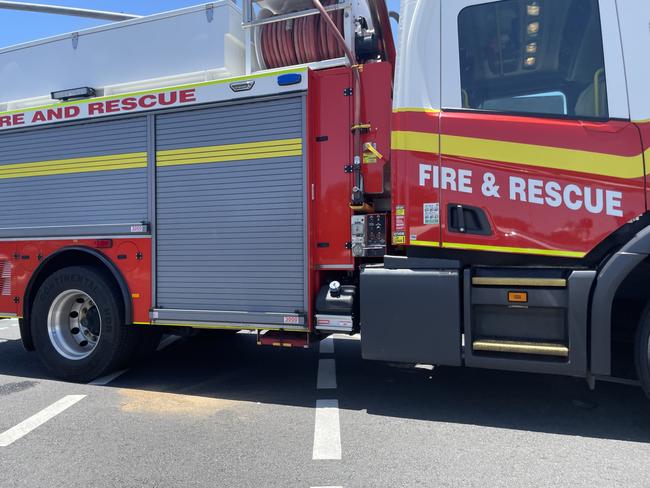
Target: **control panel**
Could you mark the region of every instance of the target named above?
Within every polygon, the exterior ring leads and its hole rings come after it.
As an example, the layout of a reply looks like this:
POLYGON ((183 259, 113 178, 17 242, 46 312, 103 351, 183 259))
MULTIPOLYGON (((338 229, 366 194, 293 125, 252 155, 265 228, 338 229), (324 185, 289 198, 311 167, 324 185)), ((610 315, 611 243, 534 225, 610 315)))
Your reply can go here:
POLYGON ((356 215, 352 217, 352 225, 351 229, 352 239, 352 253, 354 257, 381 257, 385 255, 386 251, 388 231, 387 226, 387 214, 369 214, 367 215, 356 215))

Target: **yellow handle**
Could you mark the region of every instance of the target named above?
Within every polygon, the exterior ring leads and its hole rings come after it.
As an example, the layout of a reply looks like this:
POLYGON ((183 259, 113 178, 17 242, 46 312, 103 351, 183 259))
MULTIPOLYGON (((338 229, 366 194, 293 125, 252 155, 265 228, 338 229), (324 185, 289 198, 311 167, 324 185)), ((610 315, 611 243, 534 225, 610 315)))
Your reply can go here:
POLYGON ((378 151, 377 150, 372 143, 365 143, 364 148, 364 150, 371 152, 373 155, 377 157, 377 159, 384 159, 383 155, 378 151))

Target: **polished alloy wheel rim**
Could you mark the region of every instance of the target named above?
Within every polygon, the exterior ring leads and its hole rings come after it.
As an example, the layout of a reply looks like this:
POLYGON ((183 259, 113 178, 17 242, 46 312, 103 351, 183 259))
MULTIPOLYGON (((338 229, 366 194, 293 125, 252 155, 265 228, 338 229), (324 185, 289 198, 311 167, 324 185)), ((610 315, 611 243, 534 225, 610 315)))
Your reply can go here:
POLYGON ((79 290, 67 290, 56 297, 51 304, 48 316, 48 332, 51 343, 59 354, 70 360, 80 360, 89 357, 98 345, 101 335, 101 317, 94 301, 88 294, 79 290))

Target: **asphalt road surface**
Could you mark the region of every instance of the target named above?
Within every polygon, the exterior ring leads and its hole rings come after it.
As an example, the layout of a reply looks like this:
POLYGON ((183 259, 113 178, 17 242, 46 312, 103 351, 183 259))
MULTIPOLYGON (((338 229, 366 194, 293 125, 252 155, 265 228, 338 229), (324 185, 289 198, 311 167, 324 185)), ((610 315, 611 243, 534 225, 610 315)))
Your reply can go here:
POLYGON ((90 385, 62 383, 48 378, 35 356, 22 350, 15 321, 0 321, 0 488, 101 487, 392 487, 650 487, 650 404, 636 387, 600 383, 592 393, 583 381, 568 378, 477 370, 401 366, 361 361, 359 341, 339 336, 311 350, 256 347, 254 334, 235 334, 214 340, 168 339, 151 359, 115 377, 104 378, 90 385))

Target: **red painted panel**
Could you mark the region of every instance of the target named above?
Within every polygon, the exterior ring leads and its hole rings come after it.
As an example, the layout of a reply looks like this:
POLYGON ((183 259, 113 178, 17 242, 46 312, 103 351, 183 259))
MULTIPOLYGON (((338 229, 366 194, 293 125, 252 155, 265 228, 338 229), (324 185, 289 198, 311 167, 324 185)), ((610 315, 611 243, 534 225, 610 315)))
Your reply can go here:
POLYGON ((16 283, 15 277, 16 277, 15 269, 17 261, 13 258, 16 253, 16 242, 0 242, 0 316, 4 314, 18 314, 18 306, 14 302, 16 283))
MULTIPOLYGON (((441 114, 407 112, 393 115, 394 131, 407 131, 416 137, 399 150, 393 149, 393 186, 395 215, 403 205, 405 215, 404 240, 412 245, 442 246, 447 248, 573 257, 581 257, 626 223, 646 211, 644 169, 639 133, 633 124, 624 121, 590 122, 455 112, 441 114), (473 235, 449 230, 449 207, 453 204, 476 207, 484 212, 492 229, 492 235, 473 235), (440 226, 424 222, 424 205, 440 202, 440 226), (439 132, 441 158, 436 151, 436 136, 439 132), (443 175, 448 175, 446 184, 443 175)), ((400 217, 393 215, 394 230, 399 231, 400 217)), ((645 137, 650 141, 650 130, 645 137)))
POLYGON ((352 212, 349 207, 352 190, 352 175, 344 171, 345 166, 352 162, 351 120, 352 114, 352 97, 345 96, 345 90, 352 86, 351 72, 347 67, 311 72, 309 95, 310 105, 310 152, 313 169, 313 219, 310 226, 314 234, 314 240, 312 246, 314 268, 318 269, 323 267, 344 269, 353 266, 354 261, 350 250, 346 248, 346 243, 350 241, 350 224, 352 212))
POLYGON ((457 175, 464 170, 470 181, 464 190, 450 186, 442 190, 441 215, 443 246, 485 250, 516 248, 524 252, 575 257, 590 252, 603 240, 633 218, 645 212, 643 165, 638 133, 632 124, 616 121, 601 123, 464 113, 444 113, 441 120, 441 168, 450 168, 457 175), (492 227, 492 235, 482 236, 450 231, 448 224, 448 206, 454 204, 478 207, 484 211, 492 227), (476 156, 469 148, 468 155, 455 153, 458 141, 446 136, 461 136, 469 147, 476 139, 479 147, 487 147, 485 156, 476 156), (481 144, 481 140, 515 142, 525 146, 497 145, 492 148, 481 144), (602 155, 626 156, 625 160, 613 158, 603 160, 602 155), (556 165, 565 159, 572 170, 556 165), (579 160, 585 163, 579 168, 571 165, 579 160), (536 160, 534 166, 527 158, 536 160), (587 153, 571 152, 576 149, 587 153))
POLYGON ((384 159, 377 159, 375 155, 367 151, 365 153, 363 169, 365 190, 369 194, 380 194, 384 192, 385 187, 384 183, 385 167, 390 158, 390 131, 392 104, 392 67, 388 62, 365 64, 361 75, 362 85, 362 122, 371 125, 370 131, 362 136, 362 143, 374 143, 378 152, 382 155, 384 159))
MULTIPOLYGON (((112 239, 112 247, 103 249, 96 249, 96 239, 77 239, 41 240, 10 242, 0 242, 0 260, 12 250, 20 259, 14 261, 14 283, 12 295, 20 298, 21 304, 27 287, 34 271, 38 268, 38 264, 57 251, 70 247, 86 247, 100 252, 110 260, 121 272, 132 295, 133 313, 133 322, 149 323, 149 311, 152 305, 151 296, 151 243, 150 238, 131 238, 129 239, 112 239)), ((22 305, 15 311, 23 316, 22 305)), ((0 298, 0 311, 4 311, 2 298, 0 298)))
MULTIPOLYGON (((415 235, 421 243, 436 247, 441 239, 439 225, 424 225, 423 203, 433 204, 440 202, 440 191, 432 188, 423 188, 419 186, 419 164, 423 163, 433 167, 439 167, 440 158, 435 144, 431 144, 426 153, 422 152, 393 148, 391 158, 392 202, 393 210, 392 215, 393 245, 410 244, 410 235, 415 235)), ((440 124, 440 113, 397 113, 393 115, 393 131, 408 132, 417 132, 434 136, 438 133, 440 124)))
MULTIPOLYGON (((639 123, 637 125, 641 134, 643 148, 644 148, 645 159, 646 175, 650 173, 650 121, 647 122, 639 123)), ((648 207, 650 204, 650 181, 648 181, 648 177, 646 176, 646 206, 648 207)))

